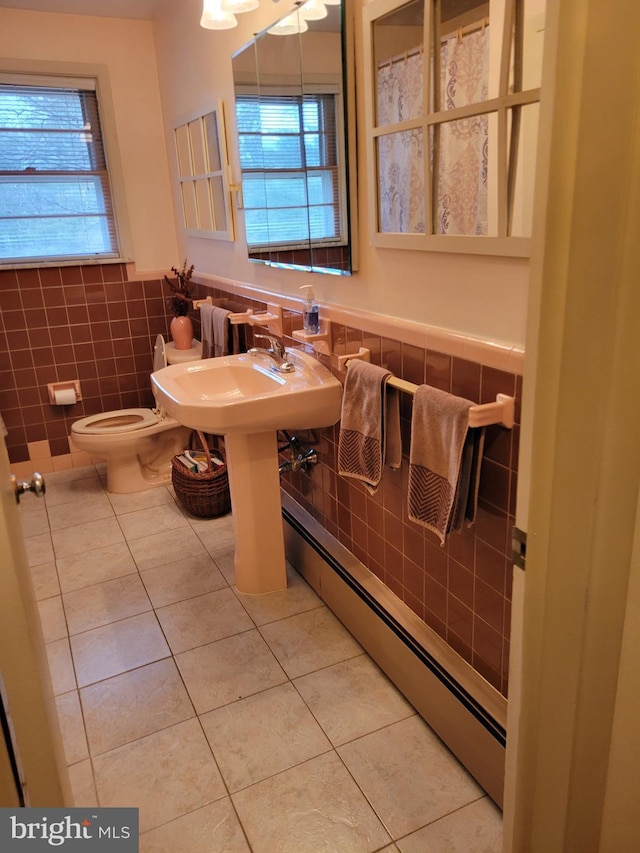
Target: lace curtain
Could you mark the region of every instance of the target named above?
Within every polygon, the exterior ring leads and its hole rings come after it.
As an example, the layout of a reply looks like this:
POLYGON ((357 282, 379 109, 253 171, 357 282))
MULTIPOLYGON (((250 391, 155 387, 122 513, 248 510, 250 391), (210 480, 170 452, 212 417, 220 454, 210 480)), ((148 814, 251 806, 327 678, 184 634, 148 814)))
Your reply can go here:
MULTIPOLYGON (((439 125, 440 129, 437 187, 437 234, 487 235, 487 180, 488 116, 473 117, 439 125)), ((378 137, 378 163, 380 232, 425 233, 424 132, 419 128, 378 137)), ((441 88, 444 110, 487 100, 489 61, 489 27, 459 37, 455 36, 443 42, 441 49, 441 88)), ((423 101, 423 55, 419 50, 379 67, 377 82, 377 125, 382 126, 422 116, 423 101)))

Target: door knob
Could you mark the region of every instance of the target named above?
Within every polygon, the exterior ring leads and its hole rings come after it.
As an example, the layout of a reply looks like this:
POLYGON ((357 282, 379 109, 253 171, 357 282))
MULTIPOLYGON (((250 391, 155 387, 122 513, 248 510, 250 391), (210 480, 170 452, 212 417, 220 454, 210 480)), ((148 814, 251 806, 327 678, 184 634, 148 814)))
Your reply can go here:
POLYGON ((40 473, 35 472, 30 481, 18 481, 15 476, 11 478, 16 499, 16 503, 20 503, 20 496, 26 492, 29 491, 33 492, 37 497, 43 497, 46 490, 45 482, 43 477, 40 473))

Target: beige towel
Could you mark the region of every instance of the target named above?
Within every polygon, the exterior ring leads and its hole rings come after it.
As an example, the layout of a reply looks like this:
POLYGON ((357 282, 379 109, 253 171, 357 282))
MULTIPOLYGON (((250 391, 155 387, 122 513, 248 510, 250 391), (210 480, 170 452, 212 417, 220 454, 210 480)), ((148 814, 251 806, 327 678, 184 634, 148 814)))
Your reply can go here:
POLYGON ((218 357, 239 352, 239 342, 238 327, 230 325, 229 318, 231 312, 218 306, 203 303, 200 308, 201 316, 202 358, 218 357))
POLYGON ((348 363, 342 403, 341 422, 338 446, 338 471, 340 475, 361 480, 371 494, 375 493, 382 479, 383 467, 385 463, 394 468, 399 468, 401 463, 401 447, 399 401, 396 389, 386 387, 388 380, 392 375, 390 371, 363 361, 355 359, 348 363))
POLYGON ((213 357, 214 353, 214 341, 213 318, 214 306, 204 301, 200 307, 202 354, 202 359, 213 357))
POLYGON ((448 533, 461 528, 464 521, 470 523, 475 519, 484 434, 484 429, 469 430, 469 408, 475 403, 429 386, 418 386, 414 396, 411 431, 408 502, 408 517, 437 534, 443 544, 448 533))

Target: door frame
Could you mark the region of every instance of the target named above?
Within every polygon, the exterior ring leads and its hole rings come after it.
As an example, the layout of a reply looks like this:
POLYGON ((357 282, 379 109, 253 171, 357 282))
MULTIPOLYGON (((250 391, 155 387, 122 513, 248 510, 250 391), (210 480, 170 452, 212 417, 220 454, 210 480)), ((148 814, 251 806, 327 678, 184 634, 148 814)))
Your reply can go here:
MULTIPOLYGON (((0 436, 0 487, 1 500, 0 523, 0 672, 1 687, 26 804, 32 807, 59 807, 72 805, 68 776, 40 620, 29 570, 18 507, 16 503, 4 437, 0 436)), ((14 806, 17 798, 14 779, 3 737, 1 754, 0 759, 0 806, 14 806)), ((22 500, 36 500, 29 493, 22 500)))
POLYGON ((640 30, 640 5, 634 0, 556 0, 547 7, 536 206, 529 300, 517 523, 528 535, 525 573, 516 568, 505 791, 505 851, 578 850, 582 852, 640 850, 637 804, 640 793, 631 758, 640 745, 637 718, 640 696, 638 666, 629 666, 630 650, 640 642, 637 598, 640 552, 638 497, 640 490, 640 386, 637 375, 640 356, 640 70, 637 34, 640 30))

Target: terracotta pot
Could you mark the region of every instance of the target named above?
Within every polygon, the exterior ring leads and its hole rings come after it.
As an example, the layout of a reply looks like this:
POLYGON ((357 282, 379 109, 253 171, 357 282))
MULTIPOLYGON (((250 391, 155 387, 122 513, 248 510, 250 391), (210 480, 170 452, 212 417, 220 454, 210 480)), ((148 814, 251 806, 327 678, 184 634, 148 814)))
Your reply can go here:
POLYGON ((175 344, 175 348, 179 350, 186 350, 191 348, 193 339, 193 325, 189 316, 175 316, 171 321, 170 326, 170 330, 172 338, 175 344))

